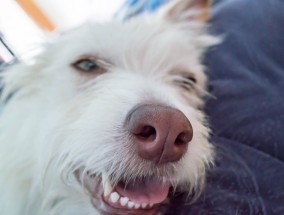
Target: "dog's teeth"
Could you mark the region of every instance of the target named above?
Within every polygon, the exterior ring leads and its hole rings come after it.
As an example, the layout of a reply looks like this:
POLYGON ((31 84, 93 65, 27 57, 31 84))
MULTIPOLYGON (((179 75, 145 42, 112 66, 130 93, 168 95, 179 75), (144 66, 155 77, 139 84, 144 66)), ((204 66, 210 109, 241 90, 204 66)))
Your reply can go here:
POLYGON ((150 202, 149 207, 153 207, 154 205, 155 204, 151 203, 150 202))
POLYGON ((113 186, 112 188, 110 181, 109 181, 107 176, 104 172, 102 175, 102 183, 104 191, 104 196, 106 196, 110 195, 110 194, 113 190, 113 186))
POLYGON ((117 192, 113 192, 112 194, 111 192, 110 198, 111 202, 116 203, 119 199, 120 197, 118 193, 117 192))
POLYGON ((130 201, 128 203, 128 208, 133 208, 134 206, 134 202, 130 201))
POLYGON ((146 203, 145 203, 141 204, 142 209, 143 208, 146 208, 148 204, 146 203))
POLYGON ((121 197, 120 199, 120 203, 123 207, 124 206, 128 203, 129 199, 126 197, 121 197))
POLYGON ((104 196, 108 196, 113 190, 113 187, 111 185, 109 180, 107 180, 103 186, 104 186, 104 196))
POLYGON ((134 209, 139 209, 140 208, 140 204, 139 203, 135 203, 134 207, 136 208, 134 209))

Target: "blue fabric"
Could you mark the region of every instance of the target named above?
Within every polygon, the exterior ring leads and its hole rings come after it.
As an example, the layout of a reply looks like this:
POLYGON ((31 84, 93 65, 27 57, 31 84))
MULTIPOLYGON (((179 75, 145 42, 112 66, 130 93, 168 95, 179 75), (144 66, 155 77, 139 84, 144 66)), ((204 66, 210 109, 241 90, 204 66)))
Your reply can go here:
POLYGON ((207 107, 211 119, 211 123, 215 134, 224 137, 238 141, 267 153, 274 157, 284 161, 284 98, 283 94, 284 88, 284 46, 283 28, 284 24, 284 2, 280 0, 235 0, 233 1, 226 1, 215 8, 212 23, 213 30, 218 34, 223 34, 225 37, 224 43, 219 46, 216 50, 209 53, 206 63, 209 69, 208 73, 210 77, 210 86, 211 92, 216 98, 209 101, 207 107))
POLYGON ((284 39, 283 35, 284 17, 284 2, 280 0, 225 0, 214 7, 212 21, 212 32, 218 35, 224 35, 224 42, 219 46, 209 52, 205 60, 208 68, 209 81, 209 90, 214 97, 207 102, 206 110, 209 116, 214 135, 213 140, 217 147, 217 165, 212 171, 208 180, 208 185, 204 194, 197 203, 190 207, 184 209, 186 214, 224 214, 229 215, 234 214, 257 215, 284 215, 284 98, 283 94, 284 88, 284 39))
POLYGON ((213 132, 212 141, 216 147, 217 154, 216 166, 210 170, 205 191, 196 203, 191 205, 186 201, 185 195, 181 193, 176 195, 167 214, 200 215, 284 215, 284 11, 284 0, 223 0, 214 3, 211 30, 214 34, 224 36, 224 42, 217 47, 211 49, 206 56, 205 61, 209 78, 209 89, 212 96, 207 102, 206 109, 213 132))
POLYGON ((284 163, 263 152, 238 142, 219 137, 213 137, 212 139, 216 144, 217 154, 216 167, 210 171, 205 190, 201 197, 194 204, 190 205, 183 200, 185 196, 175 199, 174 208, 169 211, 168 215, 178 214, 185 215, 247 215, 284 215, 284 187, 283 183, 284 175, 284 163), (178 207, 179 211, 176 213, 178 207))
POLYGON ((133 0, 129 0, 125 2, 125 6, 132 7, 138 4, 140 4, 140 2, 144 2, 144 4, 142 4, 141 10, 148 10, 153 11, 160 7, 161 5, 165 3, 165 0, 159 0, 145 1, 133 0))
POLYGON ((121 17, 123 17, 123 19, 126 19, 136 15, 143 12, 152 12, 159 8, 159 7, 167 2, 171 1, 172 0, 126 0, 123 5, 120 9, 116 15, 116 16, 121 17))

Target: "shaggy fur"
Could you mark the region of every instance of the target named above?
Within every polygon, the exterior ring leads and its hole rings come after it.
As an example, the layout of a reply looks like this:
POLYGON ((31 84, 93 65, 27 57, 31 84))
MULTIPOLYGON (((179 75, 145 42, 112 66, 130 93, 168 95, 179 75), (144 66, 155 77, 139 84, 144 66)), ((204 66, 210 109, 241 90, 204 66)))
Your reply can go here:
POLYGON ((100 209, 93 206, 90 195, 78 180, 91 175, 97 178, 102 184, 106 178, 115 184, 122 179, 128 180, 155 175, 169 181, 173 187, 190 193, 197 192, 203 186, 206 168, 212 161, 213 150, 208 141, 208 131, 202 110, 202 97, 206 94, 205 87, 206 80, 200 60, 207 47, 216 43, 216 39, 208 35, 204 30, 204 26, 193 19, 178 23, 164 15, 148 15, 138 17, 126 22, 113 22, 102 24, 88 23, 61 36, 45 46, 45 51, 34 59, 34 63, 29 65, 23 64, 14 67, 3 75, 5 87, 2 97, 4 99, 12 93, 16 92, 8 102, 1 116, 0 141, 0 215, 100 215, 100 209), (144 103, 155 103, 177 108, 190 120, 194 133, 187 152, 180 161, 159 167, 140 158, 135 151, 135 147, 128 138, 123 128, 126 115, 135 105, 144 103), (84 56, 91 56, 102 62, 102 68, 94 73, 85 73, 74 68, 72 64, 84 56))

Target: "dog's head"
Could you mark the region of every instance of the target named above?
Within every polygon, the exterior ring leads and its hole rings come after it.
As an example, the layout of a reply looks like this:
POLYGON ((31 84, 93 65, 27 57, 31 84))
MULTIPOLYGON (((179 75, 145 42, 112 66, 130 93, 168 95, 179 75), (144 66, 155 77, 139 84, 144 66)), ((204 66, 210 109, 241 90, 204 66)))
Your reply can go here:
POLYGON ((29 143, 25 152, 31 166, 29 173, 32 196, 40 202, 42 210, 53 211, 57 214, 96 214, 95 210, 103 214, 155 214, 170 193, 175 190, 181 190, 190 193, 197 193, 203 184, 207 166, 212 162, 212 149, 208 141, 208 132, 202 111, 202 97, 206 94, 205 85, 206 80, 200 60, 207 47, 215 43, 216 39, 207 34, 204 27, 208 14, 208 2, 204 0, 196 0, 188 1, 180 0, 165 8, 157 15, 140 16, 123 23, 117 22, 102 24, 87 24, 64 35, 48 46, 45 52, 38 57, 33 65, 22 65, 5 74, 6 95, 16 90, 18 91, 8 103, 3 116, 14 120, 15 125, 24 134, 22 144, 29 143))

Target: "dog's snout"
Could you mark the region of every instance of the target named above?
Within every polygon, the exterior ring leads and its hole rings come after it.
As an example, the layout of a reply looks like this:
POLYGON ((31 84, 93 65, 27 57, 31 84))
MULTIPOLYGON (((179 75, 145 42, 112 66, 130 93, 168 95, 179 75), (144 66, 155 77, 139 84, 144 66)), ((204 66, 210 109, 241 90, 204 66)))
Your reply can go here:
POLYGON ((133 139, 133 143, 137 146, 139 156, 144 159, 149 160, 157 164, 160 164, 177 161, 182 157, 187 150, 188 144, 191 140, 193 136, 193 130, 190 122, 182 112, 176 109, 170 107, 152 104, 145 104, 137 107, 128 114, 125 125, 133 139))

